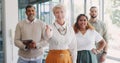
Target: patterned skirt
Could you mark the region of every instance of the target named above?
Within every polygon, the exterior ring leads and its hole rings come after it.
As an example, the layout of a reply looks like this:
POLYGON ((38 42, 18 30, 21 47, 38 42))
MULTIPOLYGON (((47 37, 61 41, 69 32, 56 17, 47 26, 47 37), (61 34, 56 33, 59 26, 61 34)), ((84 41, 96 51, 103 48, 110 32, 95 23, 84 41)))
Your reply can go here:
POLYGON ((69 50, 50 50, 46 59, 46 63, 72 63, 72 62, 69 50))
POLYGON ((85 50, 81 50, 83 51, 78 51, 77 59, 77 63, 98 63, 97 60, 97 58, 95 54, 93 53, 91 52, 93 51, 85 50))

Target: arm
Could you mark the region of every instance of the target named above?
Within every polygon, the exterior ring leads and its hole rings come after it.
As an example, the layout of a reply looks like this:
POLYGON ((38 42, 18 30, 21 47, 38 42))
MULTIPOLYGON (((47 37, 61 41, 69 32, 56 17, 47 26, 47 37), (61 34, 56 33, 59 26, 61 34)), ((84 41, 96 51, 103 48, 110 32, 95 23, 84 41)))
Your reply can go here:
POLYGON ((105 40, 104 40, 100 34, 94 30, 95 36, 95 42, 97 42, 99 44, 97 48, 92 50, 93 52, 93 53, 97 54, 101 52, 105 46, 106 44, 105 40))
POLYGON ((93 47, 92 52, 95 54, 99 54, 104 48, 106 44, 105 40, 101 39, 103 40, 100 40, 98 44, 99 44, 97 48, 95 50, 93 47))
POLYGON ((16 27, 15 33, 14 42, 15 46, 19 47, 18 48, 26 50, 25 47, 26 47, 21 40, 21 33, 20 24, 18 23, 16 27))
POLYGON ((103 55, 106 55, 107 54, 108 46, 108 42, 106 42, 106 44, 103 50, 103 55))
POLYGON ((52 34, 53 32, 50 26, 48 25, 46 25, 44 36, 45 39, 47 40, 52 37, 52 34))
POLYGON ((37 49, 48 46, 48 42, 46 40, 40 39, 42 40, 38 43, 37 43, 36 47, 37 49))
POLYGON ((103 47, 103 51, 102 54, 100 58, 100 62, 104 62, 105 61, 108 48, 108 33, 107 28, 105 24, 103 24, 104 26, 103 25, 104 32, 103 33, 103 37, 106 42, 106 44, 104 48, 103 47))
POLYGON ((107 52, 108 48, 108 33, 106 25, 104 24, 103 30, 104 28, 103 37, 106 42, 106 44, 103 50, 105 52, 107 52))
POLYGON ((97 49, 97 50, 102 51, 106 44, 105 40, 101 39, 103 40, 99 41, 99 45, 97 49))
POLYGON ((46 34, 46 27, 47 25, 45 23, 41 22, 41 38, 40 42, 36 44, 36 48, 40 48, 44 47, 48 45, 47 41, 49 38, 46 34))
POLYGON ((106 58, 107 51, 108 47, 108 43, 106 41, 106 44, 103 50, 102 54, 100 58, 100 62, 104 62, 106 58))

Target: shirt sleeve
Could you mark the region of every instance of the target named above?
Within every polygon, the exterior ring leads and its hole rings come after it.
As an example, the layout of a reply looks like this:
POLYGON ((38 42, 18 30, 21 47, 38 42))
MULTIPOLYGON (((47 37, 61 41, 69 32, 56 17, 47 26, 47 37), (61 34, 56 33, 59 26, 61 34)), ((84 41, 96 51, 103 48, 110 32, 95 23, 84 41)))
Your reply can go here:
POLYGON ((36 48, 38 49, 48 46, 48 42, 45 40, 41 40, 38 44, 37 42, 36 48))
POLYGON ((45 23, 41 21, 41 25, 40 23, 41 27, 41 38, 40 42, 37 43, 36 46, 37 49, 42 48, 48 45, 46 38, 45 30, 46 28, 46 24, 45 23))
POLYGON ((72 40, 69 46, 70 51, 72 59, 72 62, 75 63, 76 63, 77 55, 77 43, 75 34, 73 30, 73 28, 71 34, 72 32, 72 40))
POLYGON ((108 33, 107 28, 105 24, 103 24, 103 28, 104 32, 103 33, 103 37, 106 42, 108 42, 108 33))
POLYGON ((97 43, 103 39, 103 38, 98 32, 94 30, 95 36, 95 42, 97 42, 97 43))
POLYGON ((20 23, 18 23, 16 27, 15 33, 14 42, 15 46, 19 47, 18 48, 26 50, 25 48, 26 46, 22 43, 21 38, 21 32, 20 23))

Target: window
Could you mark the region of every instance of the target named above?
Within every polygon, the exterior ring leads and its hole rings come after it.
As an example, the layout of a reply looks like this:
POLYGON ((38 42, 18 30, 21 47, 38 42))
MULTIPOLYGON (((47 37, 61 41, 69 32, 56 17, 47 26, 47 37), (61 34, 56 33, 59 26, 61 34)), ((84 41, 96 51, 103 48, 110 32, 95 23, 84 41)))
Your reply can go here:
POLYGON ((2 16, 2 2, 1 1, 3 0, 0 0, 0 62, 3 63, 4 63, 4 49, 3 51, 4 46, 3 42, 2 29, 2 18, 1 20, 2 16))
POLYGON ((51 1, 50 0, 46 0, 40 1, 42 0, 38 1, 33 1, 32 3, 32 0, 31 1, 27 0, 29 1, 25 0, 18 0, 18 4, 19 8, 18 7, 19 11, 19 20, 22 20, 26 18, 25 11, 25 6, 27 6, 27 4, 31 4, 35 6, 37 14, 37 16, 36 14, 37 18, 47 23, 48 24, 52 23, 54 21, 54 17, 51 9, 52 7, 59 3, 59 0, 55 0, 51 1))
POLYGON ((107 61, 111 61, 107 63, 119 63, 120 61, 120 56, 119 58, 120 54, 119 55, 120 51, 120 38, 119 40, 120 34, 120 18, 119 20, 120 16, 120 0, 105 0, 104 3, 105 1, 104 8, 105 6, 104 10, 105 8, 104 17, 105 17, 104 20, 106 23, 108 27, 109 37, 110 37, 109 46, 108 53, 108 57, 107 61), (111 4, 108 4, 109 3, 111 4))

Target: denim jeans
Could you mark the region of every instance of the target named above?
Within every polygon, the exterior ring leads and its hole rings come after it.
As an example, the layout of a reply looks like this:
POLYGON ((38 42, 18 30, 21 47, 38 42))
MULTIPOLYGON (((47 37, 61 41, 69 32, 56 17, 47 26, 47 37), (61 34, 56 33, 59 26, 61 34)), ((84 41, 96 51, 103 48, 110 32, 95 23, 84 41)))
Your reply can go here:
POLYGON ((32 61, 27 61, 19 57, 18 62, 16 63, 42 63, 42 58, 32 61))

